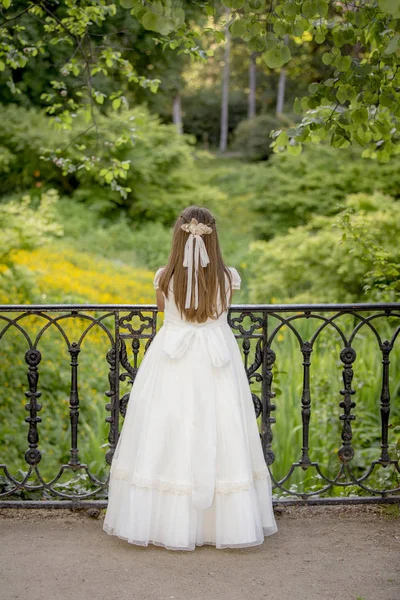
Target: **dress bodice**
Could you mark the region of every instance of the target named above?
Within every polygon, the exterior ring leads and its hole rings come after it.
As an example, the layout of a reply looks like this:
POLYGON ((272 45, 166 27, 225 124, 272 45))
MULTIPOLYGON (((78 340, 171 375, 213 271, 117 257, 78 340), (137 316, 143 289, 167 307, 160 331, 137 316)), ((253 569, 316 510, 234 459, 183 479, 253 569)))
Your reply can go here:
MULTIPOLYGON (((172 276, 169 283, 168 290, 168 299, 164 293, 165 307, 164 322, 185 323, 187 322, 185 318, 182 318, 174 299, 173 284, 173 276, 172 276)), ((203 323, 196 323, 190 322, 192 325, 205 326, 209 324, 219 324, 227 321, 227 311, 225 311, 216 319, 209 318, 203 323)), ((232 275, 232 289, 240 289, 241 278, 237 270, 233 267, 228 267, 232 275)), ((160 267, 157 271, 154 278, 153 285, 155 289, 159 289, 159 279, 164 267, 160 267)), ((225 274, 226 284, 226 294, 229 298, 229 285, 228 276, 225 274)))

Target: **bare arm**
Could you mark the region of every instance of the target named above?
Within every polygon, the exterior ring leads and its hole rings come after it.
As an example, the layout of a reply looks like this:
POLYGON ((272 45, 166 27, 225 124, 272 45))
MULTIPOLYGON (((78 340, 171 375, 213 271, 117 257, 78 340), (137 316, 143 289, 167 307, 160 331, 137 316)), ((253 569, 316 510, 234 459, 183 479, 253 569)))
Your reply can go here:
POLYGON ((156 300, 158 309, 160 312, 164 312, 165 308, 165 301, 164 296, 161 290, 162 289, 156 289, 156 300))

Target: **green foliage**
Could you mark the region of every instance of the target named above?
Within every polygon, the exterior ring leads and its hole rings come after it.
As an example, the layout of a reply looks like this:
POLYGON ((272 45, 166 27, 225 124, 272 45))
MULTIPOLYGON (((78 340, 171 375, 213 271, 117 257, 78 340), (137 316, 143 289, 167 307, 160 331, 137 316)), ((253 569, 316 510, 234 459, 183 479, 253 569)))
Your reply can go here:
POLYGON ((276 4, 273 11, 267 11, 265 1, 259 1, 260 8, 255 9, 253 3, 248 1, 228 3, 231 7, 232 33, 263 52, 262 57, 270 69, 281 68, 291 60, 294 39, 307 34, 318 45, 327 44, 329 51, 321 52, 323 64, 331 66, 330 73, 309 85, 309 95, 296 99, 294 107, 299 114, 305 112, 302 120, 297 126, 289 128, 287 136, 281 137, 281 130, 275 130, 274 152, 300 153, 304 144, 311 143, 317 144, 326 139, 334 148, 346 147, 352 144, 364 148, 364 157, 377 158, 382 164, 400 152, 398 129, 400 110, 397 95, 400 79, 397 67, 400 35, 400 10, 398 1, 382 0, 378 5, 373 1, 363 3, 354 7, 326 0, 316 1, 291 0, 276 4), (284 42, 285 36, 291 41, 287 46, 284 42), (269 27, 263 26, 266 19, 269 27))
POLYGON ((46 185, 57 186, 60 192, 73 194, 74 199, 88 204, 93 210, 114 220, 125 214, 131 222, 140 223, 154 220, 169 226, 175 220, 177 210, 194 202, 204 203, 218 195, 218 191, 201 184, 201 175, 195 168, 192 148, 194 141, 192 137, 179 135, 173 125, 162 124, 157 116, 151 114, 143 107, 100 116, 97 121, 102 131, 101 140, 97 138, 96 132, 92 129, 81 136, 79 144, 75 140, 77 133, 85 128, 78 116, 71 132, 55 132, 46 117, 21 107, 9 106, 2 111, 2 125, 0 129, 0 172, 5 190, 22 191, 27 188, 46 185), (82 146, 98 150, 89 160, 77 165, 82 146), (52 145, 57 137, 57 147, 53 152, 52 145), (55 164, 62 169, 62 175, 56 170, 55 164))
POLYGON ((56 190, 51 190, 41 195, 37 208, 32 206, 32 198, 28 195, 23 196, 21 200, 12 200, 0 204, 0 219, 1 225, 0 248, 0 264, 9 266, 12 262, 11 255, 13 251, 21 249, 26 250, 31 250, 44 244, 50 237, 62 235, 63 231, 61 225, 57 222, 56 213, 56 208, 58 197, 56 190))
POLYGON ((107 162, 111 162, 117 165, 129 165, 129 170, 119 170, 117 175, 105 168, 100 173, 81 170, 76 176, 80 185, 74 195, 76 199, 86 202, 98 211, 112 216, 117 208, 126 212, 130 220, 136 222, 157 221, 170 227, 174 222, 177 212, 185 206, 194 203, 207 204, 208 200, 218 194, 217 190, 201 184, 201 174, 195 169, 192 148, 194 139, 189 136, 178 135, 175 126, 161 124, 159 118, 149 114, 143 107, 104 117, 102 125, 104 146, 109 148, 101 158, 107 162), (119 180, 122 174, 126 185, 126 197, 120 198, 119 180), (115 193, 110 193, 105 185, 108 176, 115 193), (127 122, 131 122, 131 132, 129 136, 124 134, 127 122))
MULTIPOLYGON (((191 93, 185 92, 182 97, 183 123, 185 132, 195 136, 197 141, 203 145, 214 147, 218 146, 220 131, 220 115, 221 97, 220 92, 213 87, 199 90, 191 93)), ((229 97, 228 110, 229 117, 228 132, 229 139, 231 139, 235 128, 247 117, 248 105, 246 94, 242 91, 237 90, 230 93, 229 97)))
POLYGON ((32 108, 27 109, 13 104, 0 107, 0 176, 2 183, 2 194, 21 193, 30 188, 36 188, 36 196, 44 182, 53 187, 67 188, 67 182, 60 174, 59 170, 54 163, 42 161, 39 157, 44 146, 56 146, 60 140, 60 136, 58 132, 51 128, 49 120, 42 112, 32 108))
MULTIPOLYGON (((23 80, 22 84, 18 85, 19 76, 14 73, 29 66, 31 60, 40 72, 47 63, 53 76, 49 82, 44 77, 40 102, 56 131, 75 132, 75 137, 82 139, 81 133, 89 128, 94 128, 97 142, 102 135, 99 125, 99 116, 108 111, 117 112, 128 105, 127 94, 129 87, 147 89, 155 93, 161 80, 138 73, 132 61, 132 55, 126 49, 126 44, 109 44, 107 34, 113 35, 134 21, 135 35, 142 21, 148 30, 155 30, 149 19, 150 12, 154 12, 157 27, 158 4, 154 4, 149 11, 137 15, 138 19, 127 16, 126 9, 120 7, 118 3, 101 3, 85 0, 76 11, 75 3, 63 2, 56 7, 45 7, 35 4, 14 14, 13 6, 7 7, 13 14, 9 16, 8 11, 0 29, 0 79, 6 89, 21 102, 21 95, 25 92, 24 104, 30 103, 29 90, 30 83, 36 92, 34 78, 23 80), (81 121, 81 127, 77 131, 76 124, 81 121), (59 17, 61 11, 63 17, 62 22, 59 17)), ((48 145, 59 160, 53 164, 64 174, 83 167, 99 172, 107 170, 106 185, 110 186, 116 175, 123 179, 123 170, 125 166, 113 161, 102 166, 93 157, 99 153, 97 145, 90 149, 84 142, 75 145, 74 159, 62 150, 57 151, 58 139, 64 137, 55 135, 48 145)), ((174 4, 170 9, 164 3, 162 17, 164 34, 166 25, 172 20, 175 27, 186 14, 174 4)), ((122 184, 112 187, 123 196, 126 190, 122 184)), ((189 54, 196 44, 187 42, 189 54)), ((136 3, 136 9, 143 8, 142 3, 136 3)), ((128 136, 129 126, 127 122, 125 131, 128 136)))
POLYGON ((65 244, 85 252, 92 252, 95 248, 96 255, 111 259, 119 264, 124 264, 156 270, 159 266, 166 264, 171 244, 172 229, 158 222, 138 223, 133 223, 122 213, 112 220, 103 218, 85 204, 61 197, 59 204, 59 217, 64 227, 64 238, 65 244))
POLYGON ((399 297, 399 274, 400 250, 397 241, 400 234, 400 204, 388 196, 377 193, 370 196, 361 193, 350 195, 347 199, 343 211, 336 216, 314 215, 306 225, 289 229, 288 233, 276 237, 268 242, 258 241, 251 244, 248 256, 250 294, 254 302, 267 303, 271 302, 308 303, 328 302, 337 303, 364 301, 396 301, 399 297), (346 228, 364 237, 361 244, 358 237, 348 238, 342 234, 344 219, 347 224, 346 228), (386 271, 385 264, 393 267, 392 271, 386 271), (371 245, 371 251, 367 254, 364 248, 371 245))
MULTIPOLYGON (((312 39, 321 67, 308 88, 309 94, 295 100, 294 110, 303 116, 300 123, 284 132, 278 129, 274 131, 273 151, 300 154, 305 144, 318 144, 326 139, 334 148, 344 148, 350 145, 363 148, 363 157, 377 159, 383 163, 399 153, 398 129, 400 110, 397 95, 400 79, 400 73, 397 69, 400 25, 398 2, 394 0, 369 0, 355 7, 325 0, 292 0, 279 3, 270 11, 265 0, 228 0, 231 33, 261 55, 267 69, 279 69, 295 60, 297 46, 312 39)), ((57 129, 71 131, 75 119, 80 116, 100 135, 97 116, 106 111, 119 111, 122 105, 127 105, 126 92, 129 86, 157 91, 160 80, 137 72, 135 63, 122 44, 115 47, 104 38, 99 45, 98 39, 106 28, 109 35, 119 30, 124 14, 147 31, 154 32, 155 43, 172 52, 205 61, 213 49, 203 47, 202 40, 212 37, 219 43, 223 40, 224 19, 219 19, 220 6, 171 0, 124 0, 120 2, 99 3, 93 0, 81 1, 78 12, 73 2, 59 1, 56 8, 35 3, 18 13, 18 8, 8 0, 2 0, 5 18, 0 29, 0 74, 10 93, 17 97, 23 92, 18 81, 19 73, 32 62, 49 55, 46 50, 50 45, 61 48, 60 70, 42 92, 41 100, 57 129), (215 16, 216 21, 211 27, 209 16, 215 16)), ((125 168, 113 162, 100 166, 92 157, 97 152, 83 144, 75 148, 74 166, 90 164, 94 171, 107 171, 111 183, 125 168)), ((123 195, 127 189, 120 184, 114 190, 123 195)), ((64 156, 60 156, 59 166, 64 170, 64 156)))
POLYGON ((245 120, 239 123, 234 133, 234 139, 232 145, 232 149, 238 151, 251 160, 265 160, 274 152, 270 145, 272 141, 270 135, 272 130, 280 126, 283 121, 286 125, 291 119, 286 115, 280 118, 269 115, 260 115, 249 120, 245 120))
POLYGON ((237 185, 246 189, 246 180, 252 182, 247 187, 251 207, 258 216, 254 224, 254 234, 256 238, 269 239, 284 232, 289 228, 307 223, 313 214, 321 214, 332 215, 338 212, 347 195, 359 192, 372 193, 377 190, 398 199, 400 195, 400 161, 398 157, 385 164, 378 164, 375 160, 361 158, 360 151, 352 147, 338 150, 324 144, 318 147, 307 147, 301 155, 296 157, 288 155, 272 155, 267 164, 241 168, 237 175, 237 185))
POLYGON ((58 199, 57 191, 51 189, 34 202, 29 195, 25 195, 20 199, 10 199, 6 202, 0 204, 0 221, 1 225, 0 246, 0 303, 7 302, 15 303, 30 302, 37 296, 36 283, 30 272, 22 266, 14 264, 13 253, 19 250, 32 250, 43 245, 52 239, 62 236, 63 230, 56 214, 58 199))
MULTIPOLYGON (((75 198, 88 203, 97 210, 103 213, 111 213, 118 208, 122 209, 134 220, 158 220, 169 224, 174 217, 177 210, 186 203, 188 194, 194 194, 196 185, 189 173, 193 162, 190 145, 194 141, 186 136, 180 136, 172 125, 163 125, 157 117, 148 113, 144 108, 121 111, 118 115, 100 116, 99 123, 102 129, 102 147, 96 159, 102 168, 98 171, 89 167, 74 173, 78 183, 75 198), (112 165, 109 169, 106 164, 112 165), (109 184, 112 191, 107 188, 109 184)), ((95 141, 95 132, 87 132, 87 143, 91 146, 95 141)))
POLYGON ((365 262, 366 266, 364 290, 372 300, 376 298, 379 302, 383 297, 395 301, 400 301, 400 263, 398 250, 394 237, 393 246, 389 249, 385 248, 380 241, 376 242, 375 229, 378 222, 378 228, 386 228, 384 234, 380 236, 385 243, 392 238, 393 234, 390 222, 386 215, 392 211, 395 222, 400 215, 398 203, 394 207, 390 197, 378 198, 381 202, 377 203, 374 197, 358 195, 348 197, 348 208, 339 214, 338 225, 343 231, 342 240, 347 240, 353 246, 350 252, 358 253, 359 257, 365 262), (365 219, 359 217, 366 215, 365 219))

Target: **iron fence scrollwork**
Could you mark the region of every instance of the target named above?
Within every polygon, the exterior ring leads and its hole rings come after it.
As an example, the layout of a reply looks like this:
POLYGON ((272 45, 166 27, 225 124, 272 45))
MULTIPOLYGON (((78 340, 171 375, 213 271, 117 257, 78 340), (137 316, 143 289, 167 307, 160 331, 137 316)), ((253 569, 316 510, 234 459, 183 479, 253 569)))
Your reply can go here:
MULTIPOLYGON (((355 500, 345 496, 338 498, 326 496, 334 487, 355 486, 363 492, 358 501, 400 502, 400 486, 377 489, 368 485, 368 480, 375 468, 393 466, 395 473, 400 473, 398 458, 390 455, 389 437, 391 406, 390 383, 390 358, 400 333, 400 304, 382 304, 326 305, 232 305, 228 312, 228 322, 239 346, 252 395, 255 414, 260 426, 260 439, 266 463, 270 469, 275 492, 280 494, 274 501, 321 503, 348 502, 355 500), (310 420, 315 409, 312 391, 313 356, 322 332, 330 328, 342 343, 339 358, 342 365, 343 388, 340 392, 340 446, 337 450, 338 469, 335 477, 329 477, 317 460, 312 460, 313 447, 310 441, 310 420), (381 393, 379 398, 380 430, 380 455, 362 475, 357 475, 351 466, 355 455, 352 424, 356 421, 354 375, 359 356, 354 347, 356 337, 363 327, 375 340, 382 357, 381 393), (280 458, 274 446, 275 427, 279 426, 280 410, 285 400, 274 391, 274 379, 279 373, 279 354, 277 341, 284 330, 292 336, 302 360, 301 391, 298 401, 301 435, 301 455, 282 477, 274 477, 274 463, 280 458), (317 490, 299 491, 287 486, 289 479, 299 467, 305 473, 314 468, 321 484, 317 490), (392 327, 391 339, 383 339, 374 324, 377 319, 390 319, 392 327), (338 320, 346 314, 352 319, 354 329, 346 332, 338 320), (301 330, 305 321, 316 323, 314 331, 309 326, 307 340, 301 330)), ((83 351, 82 344, 91 330, 100 330, 110 344, 105 356, 108 374, 104 420, 108 427, 107 448, 104 457, 105 465, 110 465, 117 445, 122 421, 125 417, 131 388, 143 357, 157 332, 157 309, 155 305, 51 305, 25 306, 0 306, 0 344, 12 330, 23 336, 28 347, 25 353, 28 387, 24 393, 29 402, 24 406, 29 415, 24 419, 28 425, 27 438, 28 446, 24 456, 28 471, 19 479, 7 465, 7 457, 0 457, 0 506, 15 506, 21 504, 16 498, 19 492, 45 494, 47 505, 71 503, 105 505, 108 478, 99 478, 79 457, 80 415, 79 358, 83 351), (42 407, 39 374, 44 359, 38 347, 50 329, 56 330, 65 344, 70 357, 69 421, 70 439, 70 457, 49 482, 41 476, 40 424, 42 407), (59 489, 56 484, 67 470, 85 472, 94 489, 80 493, 59 489), (86 323, 77 339, 71 340, 65 324, 72 320, 86 323), (27 324, 31 317, 44 321, 33 336, 27 324), (29 480, 34 474, 37 478, 34 486, 29 480)), ((400 414, 397 403, 395 414, 400 414)), ((399 402, 399 390, 395 401, 399 402)))

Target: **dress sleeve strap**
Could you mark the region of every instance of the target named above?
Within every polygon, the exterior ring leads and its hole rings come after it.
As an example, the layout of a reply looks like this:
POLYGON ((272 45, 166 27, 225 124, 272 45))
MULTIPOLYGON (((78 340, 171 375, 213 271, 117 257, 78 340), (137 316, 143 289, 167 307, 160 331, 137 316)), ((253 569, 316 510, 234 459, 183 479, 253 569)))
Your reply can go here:
POLYGON ((155 289, 159 289, 159 279, 164 267, 160 267, 156 272, 154 277, 153 284, 153 285, 155 289))
POLYGON ((240 289, 241 283, 241 278, 238 272, 235 267, 230 267, 230 270, 232 274, 232 288, 238 290, 240 289))

